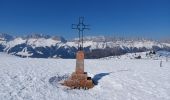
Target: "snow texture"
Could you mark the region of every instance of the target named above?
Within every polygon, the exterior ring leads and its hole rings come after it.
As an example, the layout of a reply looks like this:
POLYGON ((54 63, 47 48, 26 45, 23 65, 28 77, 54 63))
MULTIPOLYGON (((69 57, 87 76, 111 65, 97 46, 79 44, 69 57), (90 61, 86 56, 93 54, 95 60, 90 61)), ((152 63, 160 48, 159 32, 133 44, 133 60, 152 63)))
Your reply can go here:
POLYGON ((88 90, 78 89, 70 89, 64 86, 59 85, 62 80, 63 81, 69 77, 71 73, 75 70, 75 59, 52 59, 22 58, 16 57, 2 53, 0 53, 0 100, 170 100, 170 61, 165 61, 164 57, 156 60, 154 59, 125 59, 121 57, 118 59, 113 58, 111 59, 97 59, 85 60, 85 69, 88 73, 93 79, 96 84, 94 88, 88 90), (162 67, 160 67, 160 61, 162 61, 162 67))

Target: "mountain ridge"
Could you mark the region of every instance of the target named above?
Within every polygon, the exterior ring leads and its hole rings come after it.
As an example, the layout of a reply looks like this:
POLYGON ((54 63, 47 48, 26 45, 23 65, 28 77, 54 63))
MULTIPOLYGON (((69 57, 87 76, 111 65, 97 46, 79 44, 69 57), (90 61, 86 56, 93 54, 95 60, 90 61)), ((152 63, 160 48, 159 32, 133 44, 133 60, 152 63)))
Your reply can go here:
MULTIPOLYGON (((78 43, 77 38, 76 38, 72 40, 66 40, 65 38, 57 36, 53 36, 40 34, 33 34, 25 36, 18 36, 18 37, 7 35, 9 34, 0 34, 0 52, 6 52, 6 53, 22 57, 44 58, 75 58, 75 54, 77 50, 77 47, 78 43)), ((166 43, 158 41, 141 38, 142 39, 135 39, 117 38, 113 37, 97 36, 89 36, 84 38, 84 50, 86 54, 86 58, 100 58, 109 56, 120 55, 126 53, 137 52, 141 52, 151 50, 157 51, 159 50, 163 50, 170 51, 170 43, 166 43)))

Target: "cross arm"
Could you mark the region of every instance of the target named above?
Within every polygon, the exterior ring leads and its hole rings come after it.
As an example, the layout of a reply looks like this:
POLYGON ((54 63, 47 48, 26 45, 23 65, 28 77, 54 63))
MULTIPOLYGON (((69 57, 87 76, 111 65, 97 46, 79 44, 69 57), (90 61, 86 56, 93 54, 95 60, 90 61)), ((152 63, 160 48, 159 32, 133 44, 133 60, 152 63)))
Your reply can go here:
POLYGON ((76 24, 72 24, 72 29, 77 29, 77 25, 76 24))

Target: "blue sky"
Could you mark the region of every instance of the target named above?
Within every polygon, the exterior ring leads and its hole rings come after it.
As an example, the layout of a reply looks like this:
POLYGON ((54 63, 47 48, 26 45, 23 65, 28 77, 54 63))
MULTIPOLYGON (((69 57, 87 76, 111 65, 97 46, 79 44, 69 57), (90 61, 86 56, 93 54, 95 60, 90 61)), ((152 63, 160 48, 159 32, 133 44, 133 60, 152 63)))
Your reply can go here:
POLYGON ((0 33, 7 33, 17 35, 21 35, 34 33, 38 33, 54 35, 61 36, 68 38, 78 37, 76 31, 71 29, 71 24, 78 23, 78 16, 85 16, 85 24, 90 24, 91 30, 89 31, 85 31, 85 35, 101 35, 112 36, 135 37, 160 38, 170 37, 170 0, 0 0, 0 33))

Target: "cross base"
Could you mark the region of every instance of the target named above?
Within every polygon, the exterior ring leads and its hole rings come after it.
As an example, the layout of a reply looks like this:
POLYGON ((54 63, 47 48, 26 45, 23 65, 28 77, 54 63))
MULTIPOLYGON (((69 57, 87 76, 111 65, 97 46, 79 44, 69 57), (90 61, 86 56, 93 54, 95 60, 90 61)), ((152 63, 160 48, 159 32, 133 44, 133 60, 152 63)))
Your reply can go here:
POLYGON ((73 89, 77 88, 78 89, 82 88, 85 89, 89 89, 94 87, 93 81, 92 81, 91 77, 88 77, 86 72, 85 72, 82 74, 80 74, 73 72, 71 76, 68 80, 64 81, 64 85, 69 87, 73 89))
POLYGON ((75 72, 73 72, 71 76, 68 80, 64 81, 64 84, 63 85, 67 86, 74 89, 75 88, 81 89, 79 88, 87 89, 92 88, 94 85, 92 80, 90 76, 89 78, 87 75, 87 72, 84 72, 84 52, 82 51, 78 51, 76 55, 76 67, 75 72))

